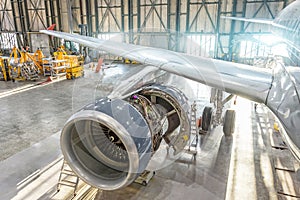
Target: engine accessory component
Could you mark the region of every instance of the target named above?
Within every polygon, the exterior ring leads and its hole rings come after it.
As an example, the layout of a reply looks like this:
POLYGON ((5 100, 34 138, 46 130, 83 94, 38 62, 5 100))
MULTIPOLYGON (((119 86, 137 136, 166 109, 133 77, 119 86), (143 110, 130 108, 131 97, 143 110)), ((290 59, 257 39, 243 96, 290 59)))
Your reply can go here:
POLYGON ((212 116, 212 107, 210 107, 206 106, 203 111, 202 116, 202 124, 201 122, 202 130, 204 131, 208 131, 211 124, 212 116))
POLYGON ((234 133, 235 125, 235 118, 236 114, 235 110, 226 110, 224 120, 223 131, 225 136, 230 136, 234 133))

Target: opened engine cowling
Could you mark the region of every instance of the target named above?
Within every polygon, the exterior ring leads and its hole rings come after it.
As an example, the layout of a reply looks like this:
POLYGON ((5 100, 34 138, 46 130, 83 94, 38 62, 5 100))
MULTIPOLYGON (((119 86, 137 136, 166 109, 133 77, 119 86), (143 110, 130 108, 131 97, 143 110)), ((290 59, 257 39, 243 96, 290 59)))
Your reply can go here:
POLYGON ((190 124, 188 116, 189 108, 187 98, 180 91, 175 88, 158 85, 154 85, 146 87, 124 99, 115 99, 111 100, 107 98, 101 99, 92 104, 85 107, 70 118, 67 122, 62 131, 61 138, 61 146, 64 157, 72 169, 82 180, 95 187, 105 190, 115 190, 126 186, 133 182, 139 174, 143 172, 147 166, 152 156, 158 148, 163 138, 167 144, 174 147, 175 153, 180 152, 185 146, 189 138, 190 124))

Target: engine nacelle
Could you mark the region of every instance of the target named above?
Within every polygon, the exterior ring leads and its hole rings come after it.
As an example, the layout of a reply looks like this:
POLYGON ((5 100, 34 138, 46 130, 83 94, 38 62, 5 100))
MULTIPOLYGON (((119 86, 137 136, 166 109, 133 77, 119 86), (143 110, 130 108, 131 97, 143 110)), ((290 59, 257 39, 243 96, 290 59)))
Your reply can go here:
POLYGON ((143 172, 147 166, 152 156, 159 147, 162 140, 174 148, 174 153, 177 154, 185 147, 189 138, 190 124, 188 114, 190 107, 184 94, 175 88, 158 85, 148 86, 124 99, 115 99, 111 100, 106 98, 97 101, 93 104, 87 106, 72 116, 67 122, 62 131, 61 140, 61 146, 63 154, 70 167, 82 180, 95 187, 105 190, 115 190, 126 186, 133 182, 139 174, 143 172))

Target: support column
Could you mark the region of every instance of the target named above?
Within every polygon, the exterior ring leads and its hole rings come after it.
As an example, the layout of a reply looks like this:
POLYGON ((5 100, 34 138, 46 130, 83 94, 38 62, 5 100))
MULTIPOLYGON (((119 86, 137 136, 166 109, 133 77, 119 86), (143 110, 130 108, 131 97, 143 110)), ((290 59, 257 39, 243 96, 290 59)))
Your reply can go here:
MULTIPOLYGON (((229 43, 229 48, 228 55, 229 61, 232 61, 233 59, 233 49, 234 41, 233 43, 234 37, 235 27, 236 21, 234 20, 231 21, 231 26, 229 39, 230 45, 229 43)), ((236 16, 237 8, 237 2, 238 4, 237 0, 233 0, 232 5, 233 3, 232 12, 232 16, 234 17, 236 16)))
POLYGON ((129 39, 129 43, 133 43, 134 39, 133 30, 133 4, 132 0, 128 0, 128 23, 129 39))
POLYGON ((91 2, 90 0, 87 0, 85 1, 86 5, 86 21, 88 32, 88 36, 92 36, 93 35, 92 28, 92 21, 91 16, 92 18, 91 13, 91 2))
POLYGON ((175 50, 178 52, 180 49, 180 42, 181 36, 180 32, 181 32, 180 28, 180 24, 181 8, 181 0, 177 0, 176 3, 176 45, 175 50))
POLYGON ((68 17, 69 31, 71 33, 73 33, 73 23, 72 10, 73 0, 67 0, 68 17))

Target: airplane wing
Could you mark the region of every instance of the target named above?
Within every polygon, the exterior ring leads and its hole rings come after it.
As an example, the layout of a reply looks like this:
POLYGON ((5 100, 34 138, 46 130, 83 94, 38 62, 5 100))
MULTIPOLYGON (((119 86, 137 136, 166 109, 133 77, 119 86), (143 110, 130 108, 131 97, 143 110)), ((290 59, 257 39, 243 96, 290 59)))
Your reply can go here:
POLYGON ((221 18, 226 19, 234 20, 238 21, 242 21, 246 22, 255 23, 267 24, 271 25, 273 24, 273 20, 271 19, 267 19, 251 18, 236 17, 222 16, 221 17, 221 18))
POLYGON ((148 47, 130 44, 121 43, 108 40, 103 40, 95 38, 61 32, 45 30, 41 30, 40 32, 60 38, 75 42, 97 50, 102 50, 118 56, 121 56, 133 60, 135 60, 143 64, 150 65, 166 71, 204 84, 213 87, 220 89, 229 93, 235 94, 260 103, 265 103, 272 83, 272 71, 245 65, 206 58, 193 56, 162 49, 148 47))
POLYGON ((283 29, 287 29, 288 30, 289 31, 293 31, 293 29, 288 29, 287 28, 287 26, 283 25, 282 25, 276 21, 279 19, 275 20, 277 19, 272 20, 274 19, 268 19, 252 18, 235 17, 223 16, 221 16, 221 18, 226 19, 238 21, 248 22, 251 23, 255 23, 262 24, 271 25, 275 27, 283 29))

